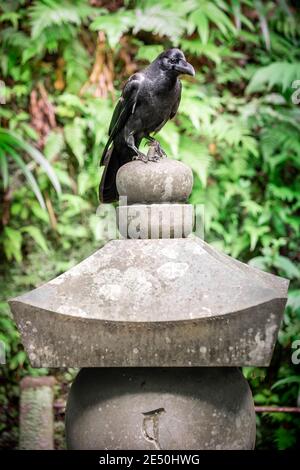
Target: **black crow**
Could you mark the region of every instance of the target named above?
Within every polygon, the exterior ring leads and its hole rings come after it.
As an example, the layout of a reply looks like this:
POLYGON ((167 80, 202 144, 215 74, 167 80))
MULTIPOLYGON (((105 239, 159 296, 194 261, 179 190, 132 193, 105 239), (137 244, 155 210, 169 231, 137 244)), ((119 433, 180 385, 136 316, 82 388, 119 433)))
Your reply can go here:
POLYGON ((109 128, 109 137, 102 156, 100 164, 105 166, 99 189, 100 202, 107 203, 118 200, 118 194, 116 186, 116 174, 120 167, 133 159, 139 159, 146 162, 148 158, 138 149, 142 139, 145 138, 154 144, 156 148, 156 155, 161 157, 165 155, 159 144, 149 134, 157 132, 164 126, 167 121, 175 116, 180 102, 181 94, 181 83, 178 77, 182 74, 195 75, 194 67, 187 62, 183 53, 178 48, 172 48, 162 53, 145 69, 131 76, 126 83, 123 89, 122 95, 115 108, 109 128))

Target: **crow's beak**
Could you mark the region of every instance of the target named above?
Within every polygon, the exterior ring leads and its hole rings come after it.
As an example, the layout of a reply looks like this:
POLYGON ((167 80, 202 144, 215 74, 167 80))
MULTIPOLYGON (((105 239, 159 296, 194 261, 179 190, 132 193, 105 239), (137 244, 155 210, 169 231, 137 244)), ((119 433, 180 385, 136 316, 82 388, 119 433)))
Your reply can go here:
POLYGON ((180 73, 180 74, 184 74, 188 75, 195 76, 195 72, 194 68, 191 64, 184 60, 180 60, 179 65, 178 63, 175 67, 176 71, 180 73))

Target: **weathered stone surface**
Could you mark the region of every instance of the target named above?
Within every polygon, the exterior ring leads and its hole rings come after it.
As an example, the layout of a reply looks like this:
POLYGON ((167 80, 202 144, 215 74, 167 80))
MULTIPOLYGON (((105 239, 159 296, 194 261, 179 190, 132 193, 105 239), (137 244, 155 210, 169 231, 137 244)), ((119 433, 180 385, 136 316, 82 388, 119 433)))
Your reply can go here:
POLYGON ((82 369, 72 386, 69 396, 66 417, 66 427, 67 445, 69 449, 123 449, 142 449, 147 450, 164 449, 196 449, 200 450, 237 449, 253 449, 255 441, 255 415, 253 401, 249 387, 241 372, 235 368, 151 369, 120 369, 82 369))
POLYGON ((51 450, 55 447, 53 442, 54 434, 53 399, 53 387, 55 383, 54 377, 27 377, 22 380, 20 385, 21 389, 20 402, 20 440, 19 445, 20 449, 31 450, 51 450))
POLYGON ((185 239, 137 240, 117 240, 111 242, 78 265, 50 282, 9 302, 32 365, 38 367, 137 366, 267 366, 270 362, 287 296, 288 281, 284 279, 262 272, 222 254, 199 239, 193 237, 185 239))
POLYGON ((185 202, 191 193, 193 184, 193 177, 192 170, 182 162, 165 158, 157 162, 152 162, 144 163, 140 161, 136 161, 130 162, 122 166, 118 172, 116 181, 118 191, 120 196, 127 196, 127 204, 138 203, 185 202))
POLYGON ((191 234, 193 230, 194 220, 194 215, 193 206, 189 204, 167 204, 148 204, 150 205, 136 204, 117 207, 117 221, 119 231, 124 238, 137 239, 179 238, 184 238, 191 234))

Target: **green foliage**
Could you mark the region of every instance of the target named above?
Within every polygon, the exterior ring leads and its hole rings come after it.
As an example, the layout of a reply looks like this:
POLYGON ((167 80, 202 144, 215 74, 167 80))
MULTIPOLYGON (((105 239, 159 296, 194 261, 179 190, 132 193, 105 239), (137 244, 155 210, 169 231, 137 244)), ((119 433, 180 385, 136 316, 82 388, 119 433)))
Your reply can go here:
POLYGON ((46 173, 49 179, 58 193, 61 193, 61 187, 56 175, 48 161, 44 157, 37 149, 20 138, 11 131, 1 128, 0 129, 0 150, 2 181, 2 189, 7 190, 9 183, 9 178, 8 159, 11 158, 24 174, 42 208, 46 208, 45 203, 39 187, 33 174, 25 163, 20 155, 22 151, 26 152, 37 164, 41 166, 46 173))
POLYGON ((135 20, 135 15, 133 11, 124 11, 124 9, 121 9, 116 12, 117 13, 109 14, 97 17, 91 24, 91 30, 96 31, 100 30, 105 32, 107 34, 109 43, 112 48, 115 48, 123 34, 133 27, 135 20))
POLYGON ((275 62, 267 66, 260 68, 254 75, 247 89, 248 93, 252 93, 257 91, 261 91, 267 88, 270 90, 275 86, 279 88, 284 92, 288 89, 290 89, 293 82, 299 78, 300 74, 300 63, 275 62))
MULTIPOLYGON (((296 406, 299 401, 299 366, 292 364, 293 342, 300 337, 300 260, 299 256, 300 208, 300 109, 293 98, 300 97, 300 21, 295 2, 242 0, 189 0, 182 2, 167 0, 138 0, 134 2, 103 2, 103 9, 92 5, 102 2, 43 0, 27 1, 0 2, 0 68, 5 87, 5 104, 0 105, 0 125, 1 219, 0 231, 2 296, 0 323, 0 338, 7 346, 8 365, 0 370, 7 386, 0 382, 0 405, 4 406, 8 418, 0 423, 8 442, 16 442, 18 380, 26 374, 45 373, 30 368, 5 300, 46 281, 67 269, 105 241, 96 212, 98 183, 100 178, 99 159, 107 138, 107 129, 118 90, 131 73, 143 67, 166 47, 180 46, 196 69, 196 78, 185 80, 179 114, 162 129, 158 136, 169 156, 185 161, 194 171, 194 188, 190 202, 205 205, 206 239, 221 250, 254 266, 291 279, 289 298, 272 364, 269 369, 245 368, 244 372, 252 388, 257 406, 296 406), (37 111, 32 110, 32 97, 42 84, 46 92, 37 111), (46 112, 51 104, 56 120, 49 125, 46 112), (41 131, 46 122, 48 126, 46 134, 41 131)), ((299 444, 300 424, 294 415, 283 413, 258 414, 257 448, 294 449, 299 444)))
POLYGON ((95 14, 95 10, 91 7, 87 1, 80 1, 76 0, 72 2, 66 1, 62 2, 55 0, 40 0, 34 2, 32 6, 29 9, 31 32, 32 39, 36 39, 40 37, 43 32, 47 32, 47 28, 52 28, 54 25, 65 28, 72 24, 78 27, 84 19, 95 14))

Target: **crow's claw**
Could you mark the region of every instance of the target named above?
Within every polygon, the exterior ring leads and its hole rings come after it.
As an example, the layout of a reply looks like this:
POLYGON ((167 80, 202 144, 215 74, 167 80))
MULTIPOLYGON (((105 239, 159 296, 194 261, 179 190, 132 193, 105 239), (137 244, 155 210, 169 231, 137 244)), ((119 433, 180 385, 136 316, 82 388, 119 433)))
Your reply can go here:
POLYGON ((157 152, 160 158, 167 158, 167 156, 165 152, 160 145, 159 143, 157 147, 157 152))
POLYGON ((159 162, 161 158, 156 152, 154 155, 152 155, 148 156, 148 161, 155 162, 159 162))
POLYGON ((159 142, 155 140, 152 140, 146 143, 151 147, 148 153, 149 156, 149 152, 151 155, 149 159, 151 161, 158 161, 163 158, 167 158, 167 156, 163 149, 162 148, 159 142), (152 149, 152 153, 151 151, 152 149), (155 155, 155 159, 154 157, 155 155))
POLYGON ((148 158, 148 157, 141 152, 140 152, 131 159, 134 161, 141 161, 145 163, 147 163, 149 159, 148 158))

